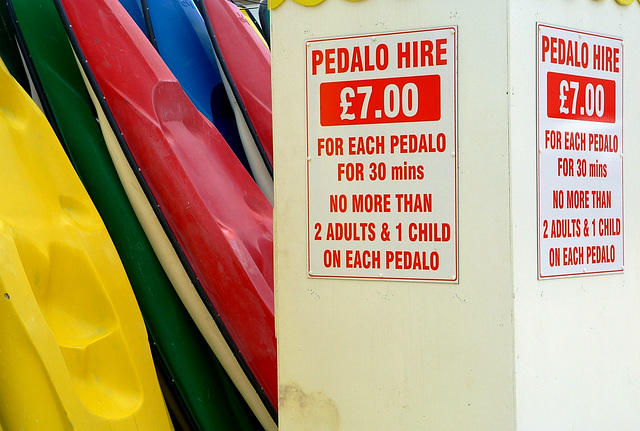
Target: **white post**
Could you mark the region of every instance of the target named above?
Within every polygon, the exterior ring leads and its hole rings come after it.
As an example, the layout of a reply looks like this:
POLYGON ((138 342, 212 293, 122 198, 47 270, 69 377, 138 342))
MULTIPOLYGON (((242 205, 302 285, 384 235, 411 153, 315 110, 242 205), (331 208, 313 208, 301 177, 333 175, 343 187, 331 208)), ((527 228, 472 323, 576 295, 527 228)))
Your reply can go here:
MULTIPOLYGON (((634 96, 640 93, 633 71, 639 71, 640 3, 622 6, 612 0, 577 4, 571 1, 427 2, 420 0, 305 1, 279 0, 271 12, 275 179, 276 314, 280 389, 279 422, 281 430, 448 430, 633 429, 640 421, 640 313, 638 258, 640 239, 634 217, 640 205, 634 195, 640 179, 632 166, 639 156, 636 144, 640 135, 634 96), (624 179, 621 239, 624 243, 624 269, 610 263, 607 274, 592 266, 582 276, 541 273, 537 256, 544 247, 589 247, 566 236, 562 244, 539 242, 538 223, 577 216, 543 211, 539 222, 538 183, 559 189, 573 188, 543 165, 538 179, 538 133, 553 128, 539 118, 538 23, 618 38, 623 41, 623 88, 616 98, 624 100, 616 115, 623 116, 624 179), (414 96, 426 105, 413 105, 414 96)), ((586 120, 556 118, 567 131, 581 132, 586 120)), ((616 188, 591 179, 588 193, 616 188)), ((579 218, 599 221, 600 215, 582 207, 579 218)), ((588 159, 594 154, 564 152, 559 158, 588 159)), ((574 76, 592 75, 582 67, 574 76)), ((623 171, 611 162, 610 172, 623 171)))

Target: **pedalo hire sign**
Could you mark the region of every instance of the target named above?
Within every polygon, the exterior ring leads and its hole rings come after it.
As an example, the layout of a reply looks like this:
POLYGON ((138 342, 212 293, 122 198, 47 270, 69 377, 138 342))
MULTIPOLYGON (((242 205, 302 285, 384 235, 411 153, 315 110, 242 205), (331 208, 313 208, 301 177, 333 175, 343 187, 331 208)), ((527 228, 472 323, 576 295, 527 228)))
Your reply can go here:
POLYGON ((456 63, 456 27, 445 27, 421 30, 308 40, 306 48, 308 275, 312 277, 458 282, 456 63))
POLYGON ((619 272, 623 270, 624 231, 623 216, 623 147, 622 132, 623 40, 618 38, 542 24, 538 24, 537 56, 538 78, 538 242, 539 278, 619 272))

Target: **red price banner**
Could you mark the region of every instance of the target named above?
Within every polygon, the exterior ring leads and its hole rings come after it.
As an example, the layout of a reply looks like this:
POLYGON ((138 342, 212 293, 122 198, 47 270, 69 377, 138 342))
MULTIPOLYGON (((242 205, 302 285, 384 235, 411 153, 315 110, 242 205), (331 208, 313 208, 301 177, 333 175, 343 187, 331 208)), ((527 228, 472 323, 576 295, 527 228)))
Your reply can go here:
POLYGON ((419 76, 322 83, 320 87, 320 122, 322 126, 333 126, 363 124, 392 123, 434 121, 441 120, 441 104, 440 75, 419 76))
POLYGON ((616 117, 616 81, 596 78, 549 72, 547 76, 547 116, 553 118, 611 123, 615 123, 616 117))

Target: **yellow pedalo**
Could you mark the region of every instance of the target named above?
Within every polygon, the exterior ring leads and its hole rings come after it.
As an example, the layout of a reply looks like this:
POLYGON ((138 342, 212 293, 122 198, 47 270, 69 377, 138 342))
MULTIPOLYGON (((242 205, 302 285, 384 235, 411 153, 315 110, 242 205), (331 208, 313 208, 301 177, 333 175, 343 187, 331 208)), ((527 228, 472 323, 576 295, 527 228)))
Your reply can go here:
POLYGON ((0 59, 0 430, 173 430, 153 365, 144 323, 123 267, 104 225, 43 114, 12 77, 0 59))

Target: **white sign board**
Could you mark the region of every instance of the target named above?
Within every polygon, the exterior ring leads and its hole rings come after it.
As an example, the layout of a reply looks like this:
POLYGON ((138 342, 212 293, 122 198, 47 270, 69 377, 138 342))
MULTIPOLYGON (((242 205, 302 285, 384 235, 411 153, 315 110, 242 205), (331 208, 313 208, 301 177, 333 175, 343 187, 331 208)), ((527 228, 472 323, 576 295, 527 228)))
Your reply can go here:
POLYGON ((538 24, 537 60, 538 76, 538 257, 540 278, 618 272, 623 271, 624 251, 623 194, 623 154, 622 113, 623 39, 542 24, 538 24))
POLYGON ((456 27, 442 28, 313 40, 306 42, 308 263, 309 277, 324 277, 458 282, 456 73, 456 27))

